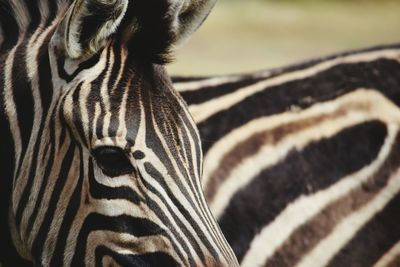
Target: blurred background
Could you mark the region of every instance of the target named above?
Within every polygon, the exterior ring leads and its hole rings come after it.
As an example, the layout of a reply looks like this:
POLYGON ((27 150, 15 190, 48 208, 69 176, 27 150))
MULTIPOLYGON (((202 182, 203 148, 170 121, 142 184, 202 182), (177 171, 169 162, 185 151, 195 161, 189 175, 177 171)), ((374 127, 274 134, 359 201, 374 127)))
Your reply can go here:
POLYGON ((361 48, 381 44, 400 42, 400 0, 218 0, 217 4, 207 20, 193 37, 183 46, 177 50, 175 62, 169 65, 170 74, 189 75, 211 75, 244 72, 269 68, 278 67, 303 60, 351 49, 361 48))

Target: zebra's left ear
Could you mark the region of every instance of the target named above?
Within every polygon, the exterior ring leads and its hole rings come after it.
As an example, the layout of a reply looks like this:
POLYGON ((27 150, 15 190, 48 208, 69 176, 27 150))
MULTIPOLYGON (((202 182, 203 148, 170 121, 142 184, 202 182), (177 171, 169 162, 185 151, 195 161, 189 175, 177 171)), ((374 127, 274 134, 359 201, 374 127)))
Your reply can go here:
POLYGON ((66 53, 66 56, 75 59, 92 55, 97 52, 104 44, 107 39, 114 33, 121 22, 124 15, 127 9, 128 4, 128 0, 75 0, 68 10, 56 33, 58 36, 56 45, 61 47, 66 53))
POLYGON ((214 6, 217 0, 170 0, 174 6, 175 14, 174 25, 176 36, 176 43, 181 43, 187 39, 193 33, 197 30, 207 17, 214 6))

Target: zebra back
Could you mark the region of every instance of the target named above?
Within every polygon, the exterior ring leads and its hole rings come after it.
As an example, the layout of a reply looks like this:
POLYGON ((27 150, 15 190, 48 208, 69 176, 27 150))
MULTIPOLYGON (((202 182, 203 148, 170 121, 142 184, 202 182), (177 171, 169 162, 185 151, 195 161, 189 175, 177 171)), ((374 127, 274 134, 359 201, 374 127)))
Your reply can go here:
POLYGON ((203 185, 208 202, 234 252, 243 266, 397 266, 400 256, 399 249, 400 243, 400 149, 400 45, 395 44, 339 54, 283 68, 246 74, 215 77, 175 78, 175 86, 187 102, 199 129, 205 155, 203 185))

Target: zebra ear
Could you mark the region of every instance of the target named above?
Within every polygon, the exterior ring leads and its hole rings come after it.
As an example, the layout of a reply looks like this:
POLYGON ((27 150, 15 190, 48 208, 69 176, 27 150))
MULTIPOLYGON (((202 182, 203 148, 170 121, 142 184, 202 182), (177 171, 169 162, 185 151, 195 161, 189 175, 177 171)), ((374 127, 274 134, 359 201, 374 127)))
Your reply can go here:
POLYGON ((214 6, 217 0, 171 0, 175 8, 175 19, 174 23, 175 25, 176 39, 176 43, 181 43, 187 39, 193 33, 198 29, 207 17, 214 6))
POLYGON ((92 55, 98 51, 107 39, 109 37, 114 33, 121 22, 124 15, 127 9, 128 4, 128 0, 75 0, 68 10, 58 30, 60 44, 68 56, 74 59, 92 55))

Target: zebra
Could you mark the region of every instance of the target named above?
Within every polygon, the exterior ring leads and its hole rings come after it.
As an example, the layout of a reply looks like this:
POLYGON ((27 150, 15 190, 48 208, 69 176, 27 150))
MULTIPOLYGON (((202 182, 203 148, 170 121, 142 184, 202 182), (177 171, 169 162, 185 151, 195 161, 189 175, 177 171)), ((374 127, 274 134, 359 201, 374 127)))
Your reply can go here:
POLYGON ((204 153, 204 165, 203 184, 207 200, 223 232, 243 267, 285 267, 342 266, 365 267, 400 266, 400 44, 393 44, 342 53, 281 68, 244 74, 209 77, 173 77, 174 85, 186 101, 199 129, 204 153))
POLYGON ((175 0, 154 1, 102 0, 56 0, 9 0, 0 2, 0 124, 1 134, 0 157, 1 164, 0 211, 0 266, 238 266, 236 258, 221 232, 206 203, 200 183, 202 172, 202 152, 197 128, 182 98, 174 89, 164 66, 171 58, 171 51, 200 26, 214 4, 214 0, 179 1, 175 0))

